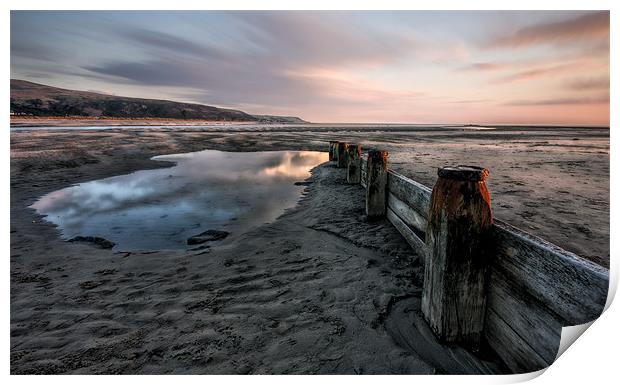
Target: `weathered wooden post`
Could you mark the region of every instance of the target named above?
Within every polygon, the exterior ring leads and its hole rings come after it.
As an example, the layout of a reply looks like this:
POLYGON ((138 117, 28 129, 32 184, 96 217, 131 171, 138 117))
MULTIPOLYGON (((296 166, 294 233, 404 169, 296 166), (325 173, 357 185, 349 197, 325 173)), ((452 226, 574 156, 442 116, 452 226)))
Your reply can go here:
POLYGON ((349 145, 347 149, 347 183, 352 184, 359 184, 361 179, 361 145, 349 145))
POLYGON ((333 144, 333 161, 335 161, 337 167, 338 159, 338 141, 335 141, 333 144))
POLYGON ((366 214, 369 219, 374 219, 383 217, 386 213, 386 196, 387 176, 388 170, 387 165, 388 151, 370 150, 367 157, 366 206, 366 214))
POLYGON ((336 159, 337 151, 337 141, 329 141, 329 161, 333 161, 336 159))
POLYGON ((339 168, 343 168, 347 167, 346 161, 347 151, 348 144, 344 142, 338 142, 337 153, 337 167, 339 168))
POLYGON ((438 172, 439 177, 432 191, 426 235, 426 242, 429 252, 425 260, 425 268, 422 298, 422 311, 428 323, 439 339, 446 342, 459 342, 476 349, 479 345, 484 325, 486 305, 486 283, 489 260, 488 251, 492 221, 490 198, 485 182, 489 173, 487 169, 473 166, 442 167, 438 172))

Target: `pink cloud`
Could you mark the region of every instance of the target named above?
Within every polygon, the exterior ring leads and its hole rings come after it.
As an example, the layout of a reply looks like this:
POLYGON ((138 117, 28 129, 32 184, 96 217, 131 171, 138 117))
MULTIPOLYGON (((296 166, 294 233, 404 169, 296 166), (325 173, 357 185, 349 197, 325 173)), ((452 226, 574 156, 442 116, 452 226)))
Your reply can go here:
POLYGON ((610 85, 610 81, 609 77, 603 76, 605 77, 595 77, 575 79, 570 81, 566 84, 566 88, 571 90, 578 91, 600 90, 603 89, 609 90, 610 85))
POLYGON ((577 41, 594 40, 609 37, 610 22, 608 10, 591 13, 568 20, 558 22, 544 23, 520 29, 511 35, 500 37, 490 42, 489 47, 494 48, 516 48, 548 43, 569 44, 573 44, 577 41))
POLYGON ((461 71, 496 71, 505 69, 511 67, 508 65, 503 63, 485 62, 477 62, 458 69, 461 71))
POLYGON ((501 84, 524 81, 532 80, 540 78, 547 78, 556 76, 567 73, 574 73, 581 70, 594 68, 594 64, 584 61, 575 61, 571 62, 554 64, 527 69, 498 78, 491 81, 492 84, 501 84))
POLYGON ((560 106, 583 105, 594 104, 608 104, 610 99, 608 94, 602 96, 594 97, 576 98, 557 98, 553 99, 533 100, 518 100, 506 103, 506 105, 515 106, 551 106, 555 105, 560 106))

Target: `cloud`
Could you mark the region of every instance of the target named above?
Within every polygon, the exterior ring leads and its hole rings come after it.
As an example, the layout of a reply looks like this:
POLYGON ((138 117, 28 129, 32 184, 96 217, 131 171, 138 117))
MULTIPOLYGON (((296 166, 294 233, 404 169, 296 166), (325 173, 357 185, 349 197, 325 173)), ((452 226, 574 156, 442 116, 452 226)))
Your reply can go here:
POLYGON ((605 38, 609 38, 610 20, 608 11, 601 11, 590 13, 567 20, 558 22, 543 23, 517 30, 515 33, 505 36, 500 37, 489 42, 487 47, 494 48, 518 48, 541 44, 560 44, 571 45, 578 41, 597 40, 605 38))
POLYGON ((221 57, 225 57, 229 58, 230 54, 221 49, 189 40, 178 36, 155 30, 140 28, 126 28, 119 33, 124 38, 132 41, 132 45, 140 46, 158 51, 170 52, 174 52, 178 54, 196 56, 204 56, 212 58, 221 57))
MULTIPOLYGON (((179 86, 205 90, 200 96, 193 95, 194 102, 234 106, 254 105, 259 106, 289 106, 337 102, 361 103, 365 100, 391 96, 394 92, 381 89, 381 85, 354 85, 326 75, 345 68, 349 70, 373 68, 400 60, 414 50, 417 44, 411 35, 390 33, 376 29, 369 25, 358 25, 337 13, 277 13, 240 12, 229 14, 238 34, 233 45, 226 41, 215 42, 202 39, 200 42, 159 31, 126 27, 117 33, 139 51, 147 51, 148 58, 120 59, 94 64, 82 65, 81 69, 89 71, 94 76, 106 76, 112 82, 145 86, 179 86)), ((416 93, 410 92, 407 97, 416 93)))
POLYGON ((483 71, 481 72, 494 71, 502 70, 510 67, 508 65, 503 63, 485 62, 478 62, 460 68, 457 70, 466 72, 471 71, 483 71))
POLYGON ((447 103, 454 104, 478 104, 491 102, 494 100, 490 99, 462 99, 464 100, 451 101, 447 103))
POLYGON ((522 81, 526 81, 544 77, 556 76, 569 71, 573 71, 580 67, 584 64, 580 62, 570 62, 566 63, 551 65, 543 67, 533 68, 521 71, 515 73, 491 80, 491 84, 502 84, 522 81))
POLYGON ((502 27, 516 32, 502 36, 491 31, 498 16, 487 12, 320 12, 310 11, 240 12, 118 12, 18 12, 11 15, 11 77, 36 80, 64 88, 109 90, 119 95, 186 101, 241 109, 250 113, 297 115, 316 121, 389 121, 476 120, 476 107, 483 106, 489 111, 515 98, 535 97, 546 100, 554 97, 558 86, 569 96, 579 95, 578 90, 604 91, 604 82, 593 80, 609 73, 609 13, 603 12, 562 13, 563 21, 557 23, 558 16, 543 12, 503 13, 502 27), (481 40, 490 36, 501 36, 492 42, 494 47, 511 48, 550 44, 539 49, 493 51, 481 49, 481 40), (545 82, 545 88, 534 83, 515 84, 540 78, 551 78, 557 83, 545 82), (533 20, 548 22, 532 25, 533 20), (587 75, 594 79, 579 79, 587 75))
POLYGON ((575 79, 569 82, 564 86, 568 89, 576 91, 604 90, 609 90, 610 85, 610 81, 609 77, 593 77, 587 78, 575 79))
POLYGON ((610 100, 609 95, 604 96, 583 98, 560 98, 537 100, 517 100, 506 103, 504 105, 515 106, 536 106, 575 105, 603 104, 608 104, 610 100))
POLYGON ((380 64, 400 59, 408 52, 412 52, 417 46, 417 40, 410 34, 389 33, 375 27, 370 23, 357 23, 355 19, 339 12, 244 12, 235 14, 245 32, 245 36, 264 54, 287 64, 324 65, 336 66, 350 64, 359 66, 380 64))
POLYGON ((186 87, 203 90, 203 94, 197 97, 199 102, 223 105, 231 103, 242 104, 249 103, 293 105, 307 102, 317 95, 317 86, 308 81, 288 76, 272 66, 255 59, 252 66, 244 65, 244 61, 226 61, 194 59, 161 59, 144 62, 119 62, 106 64, 98 66, 90 66, 84 68, 97 74, 111 76, 114 81, 124 84, 129 83, 148 86, 167 86, 186 87))

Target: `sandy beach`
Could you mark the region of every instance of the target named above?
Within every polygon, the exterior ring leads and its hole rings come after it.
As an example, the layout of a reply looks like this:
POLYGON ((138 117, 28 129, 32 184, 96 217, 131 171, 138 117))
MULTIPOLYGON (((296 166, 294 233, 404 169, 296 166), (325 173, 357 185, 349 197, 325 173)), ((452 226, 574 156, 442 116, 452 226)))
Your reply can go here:
POLYGON ((43 194, 77 183, 151 168, 166 167, 166 163, 149 160, 151 156, 211 149, 230 151, 293 150, 327 151, 327 140, 343 140, 389 151, 390 168, 432 187, 438 167, 450 164, 472 164, 487 167, 491 173, 488 182, 495 216, 604 266, 609 266, 609 129, 580 129, 508 127, 494 130, 431 130, 405 127, 389 132, 382 128, 318 127, 302 129, 263 126, 228 132, 224 129, 140 129, 15 131, 11 133, 11 373, 386 373, 499 373, 507 371, 494 355, 483 352, 476 356, 460 348, 439 345, 421 319, 418 311, 423 266, 400 235, 387 221, 368 223, 364 216, 362 187, 342 184, 344 172, 326 163, 314 169, 300 203, 275 221, 244 234, 236 242, 202 251, 114 252, 62 241, 57 230, 27 207, 43 194), (417 327, 403 332, 403 323, 417 327))

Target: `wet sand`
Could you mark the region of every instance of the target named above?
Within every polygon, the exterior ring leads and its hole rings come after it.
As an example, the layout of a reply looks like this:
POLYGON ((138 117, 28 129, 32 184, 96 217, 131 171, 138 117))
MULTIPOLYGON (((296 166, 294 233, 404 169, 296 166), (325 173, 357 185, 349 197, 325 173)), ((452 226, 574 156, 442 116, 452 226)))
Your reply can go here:
POLYGON ((536 132, 507 129, 501 132, 405 131, 394 132, 317 130, 304 132, 264 130, 230 133, 213 130, 111 130, 99 131, 11 132, 11 372, 18 373, 451 373, 500 372, 505 369, 491 357, 475 357, 463 350, 439 345, 425 327, 418 314, 421 278, 421 263, 396 230, 384 222, 366 223, 363 213, 363 189, 341 184, 343 172, 327 165, 315 169, 300 203, 274 222, 247 233, 236 243, 201 251, 113 252, 61 241, 57 230, 26 207, 45 193, 76 183, 166 165, 148 159, 155 155, 213 149, 236 151, 281 150, 326 150, 325 140, 344 139, 390 151, 391 168, 432 186, 437 166, 453 163, 481 164, 491 170, 489 181, 496 216, 604 265, 609 264, 609 130, 550 131, 536 132), (402 323, 417 325, 413 333, 402 333, 402 323))

